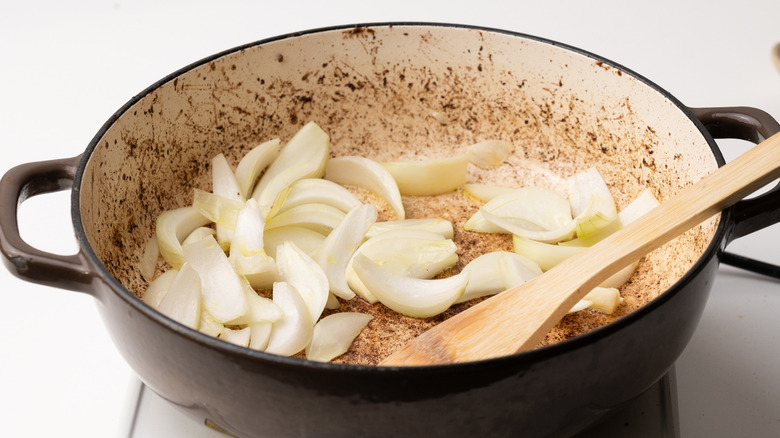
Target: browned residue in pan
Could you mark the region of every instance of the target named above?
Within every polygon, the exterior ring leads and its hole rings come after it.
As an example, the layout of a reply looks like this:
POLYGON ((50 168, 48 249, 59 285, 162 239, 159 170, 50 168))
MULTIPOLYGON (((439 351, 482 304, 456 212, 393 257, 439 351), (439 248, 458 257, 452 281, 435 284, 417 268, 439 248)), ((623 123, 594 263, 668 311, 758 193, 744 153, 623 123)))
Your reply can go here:
MULTIPOLYGON (((82 213, 90 242, 109 271, 140 298, 146 286, 136 266, 159 212, 191 203, 193 188, 209 189, 209 160, 221 152, 234 164, 252 147, 275 136, 287 140, 304 123, 313 119, 332 136, 332 156, 359 155, 379 160, 413 160, 450 156, 483 139, 504 139, 516 144, 516 152, 501 168, 491 171, 469 168, 468 181, 516 186, 537 185, 559 190, 564 177, 594 165, 601 171, 621 208, 647 186, 661 199, 701 177, 715 166, 706 145, 687 144, 673 123, 645 121, 635 108, 646 96, 628 93, 637 81, 580 55, 561 55, 540 43, 477 31, 394 27, 384 28, 359 28, 302 37, 298 46, 284 40, 227 55, 184 74, 147 95, 118 120, 100 142, 91 159, 81 190, 82 213), (620 83, 613 88, 599 89, 613 82, 620 83), (550 73, 550 64, 561 67, 550 73)), ((642 261, 635 277, 621 289, 625 301, 613 317, 586 311, 567 317, 548 335, 545 343, 566 339, 617 319, 652 299, 687 271, 709 242, 713 222, 678 239, 642 261)), ((341 361, 373 364, 421 332, 464 307, 458 305, 440 317, 424 320, 408 318, 355 299, 340 308, 371 313, 376 317, 341 361)), ((437 198, 404 198, 410 217, 444 217, 454 222, 460 258, 456 271, 477 255, 496 249, 512 250, 510 237, 463 232, 462 223, 479 208, 478 203, 457 192, 437 198)))

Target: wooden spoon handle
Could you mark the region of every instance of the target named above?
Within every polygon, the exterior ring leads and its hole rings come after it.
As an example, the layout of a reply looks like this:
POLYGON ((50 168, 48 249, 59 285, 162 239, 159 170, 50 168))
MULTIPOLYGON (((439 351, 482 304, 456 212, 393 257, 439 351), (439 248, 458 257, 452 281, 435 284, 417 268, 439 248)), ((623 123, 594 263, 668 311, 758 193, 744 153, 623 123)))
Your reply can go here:
POLYGON ((582 297, 616 272, 672 239, 752 193, 780 176, 780 134, 776 134, 687 188, 642 217, 585 251, 563 262, 543 275, 499 294, 452 317, 424 333, 384 360, 381 365, 425 365, 471 361, 508 355, 536 347, 543 338, 582 297))

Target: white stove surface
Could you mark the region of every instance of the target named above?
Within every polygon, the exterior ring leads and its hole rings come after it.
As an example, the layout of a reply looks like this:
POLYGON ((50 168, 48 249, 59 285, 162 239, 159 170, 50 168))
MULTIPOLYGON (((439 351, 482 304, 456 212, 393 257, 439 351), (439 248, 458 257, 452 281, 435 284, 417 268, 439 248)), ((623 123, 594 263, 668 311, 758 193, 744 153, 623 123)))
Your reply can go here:
MULTIPOLYGON (((780 119, 780 77, 769 57, 771 47, 780 40, 780 1, 750 0, 737 3, 723 0, 661 0, 643 3, 608 0, 497 1, 459 2, 455 0, 371 2, 347 0, 278 2, 179 0, 164 1, 45 0, 40 2, 5 2, 0 17, 0 53, 4 54, 0 76, 0 173, 25 162, 68 157, 80 154, 103 123, 125 102, 158 79, 198 59, 238 45, 279 34, 337 24, 385 21, 430 21, 472 24, 512 30, 567 43, 606 57, 648 77, 689 106, 747 105, 761 108, 780 119)), ((0 292, 4 311, 0 323, 0 423, 3 436, 195 437, 215 436, 214 432, 182 415, 147 390, 141 392, 138 380, 113 347, 90 296, 24 283, 0 268, 0 292)), ((780 317, 780 282, 725 266, 718 275, 702 321, 688 348, 675 366, 676 398, 654 395, 603 424, 598 436, 669 436, 667 401, 675 402, 679 437, 780 436, 780 317)), ((38 247, 61 253, 74 253, 67 192, 31 199, 21 209, 22 235, 38 247)), ((780 227, 774 226, 732 244, 728 250, 780 265, 780 227)), ((732 157, 745 148, 741 142, 723 142, 724 153, 732 157)))

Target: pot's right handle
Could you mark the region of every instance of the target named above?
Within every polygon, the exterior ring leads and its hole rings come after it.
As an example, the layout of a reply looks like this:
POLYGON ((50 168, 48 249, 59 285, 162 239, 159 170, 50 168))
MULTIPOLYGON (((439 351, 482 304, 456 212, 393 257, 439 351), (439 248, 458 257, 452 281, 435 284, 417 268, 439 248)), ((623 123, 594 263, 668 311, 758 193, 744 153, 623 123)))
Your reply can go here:
MULTIPOLYGON (((714 138, 727 138, 740 139, 755 143, 759 143, 774 134, 780 131, 780 123, 763 110, 750 107, 716 107, 712 108, 689 108, 694 114, 699 119, 714 138)), ((765 193, 750 199, 740 201, 732 207, 733 226, 731 232, 727 238, 727 243, 771 225, 780 222, 780 182, 777 185, 765 193)), ((780 267, 729 253, 723 253, 721 258, 722 262, 774 277, 780 278, 780 267)))
POLYGON ((19 233, 17 212, 19 205, 27 199, 36 195, 71 189, 80 156, 72 158, 22 164, 11 169, 0 179, 0 248, 4 257, 3 261, 10 272, 20 278, 31 282, 70 290, 90 293, 94 292, 93 284, 97 277, 82 252, 71 255, 57 255, 34 248, 22 239, 19 233))

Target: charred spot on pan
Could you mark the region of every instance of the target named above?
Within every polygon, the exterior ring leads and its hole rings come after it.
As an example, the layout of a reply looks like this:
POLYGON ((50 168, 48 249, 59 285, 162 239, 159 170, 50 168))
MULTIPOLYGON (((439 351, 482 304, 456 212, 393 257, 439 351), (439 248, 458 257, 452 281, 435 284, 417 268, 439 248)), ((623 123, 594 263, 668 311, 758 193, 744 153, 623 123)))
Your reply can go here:
POLYGON ((284 57, 283 54, 279 53, 277 53, 275 57, 276 61, 280 63, 284 61, 284 57))
POLYGON ((345 38, 364 37, 370 37, 375 38, 375 31, 370 28, 362 26, 357 26, 342 33, 345 38))

